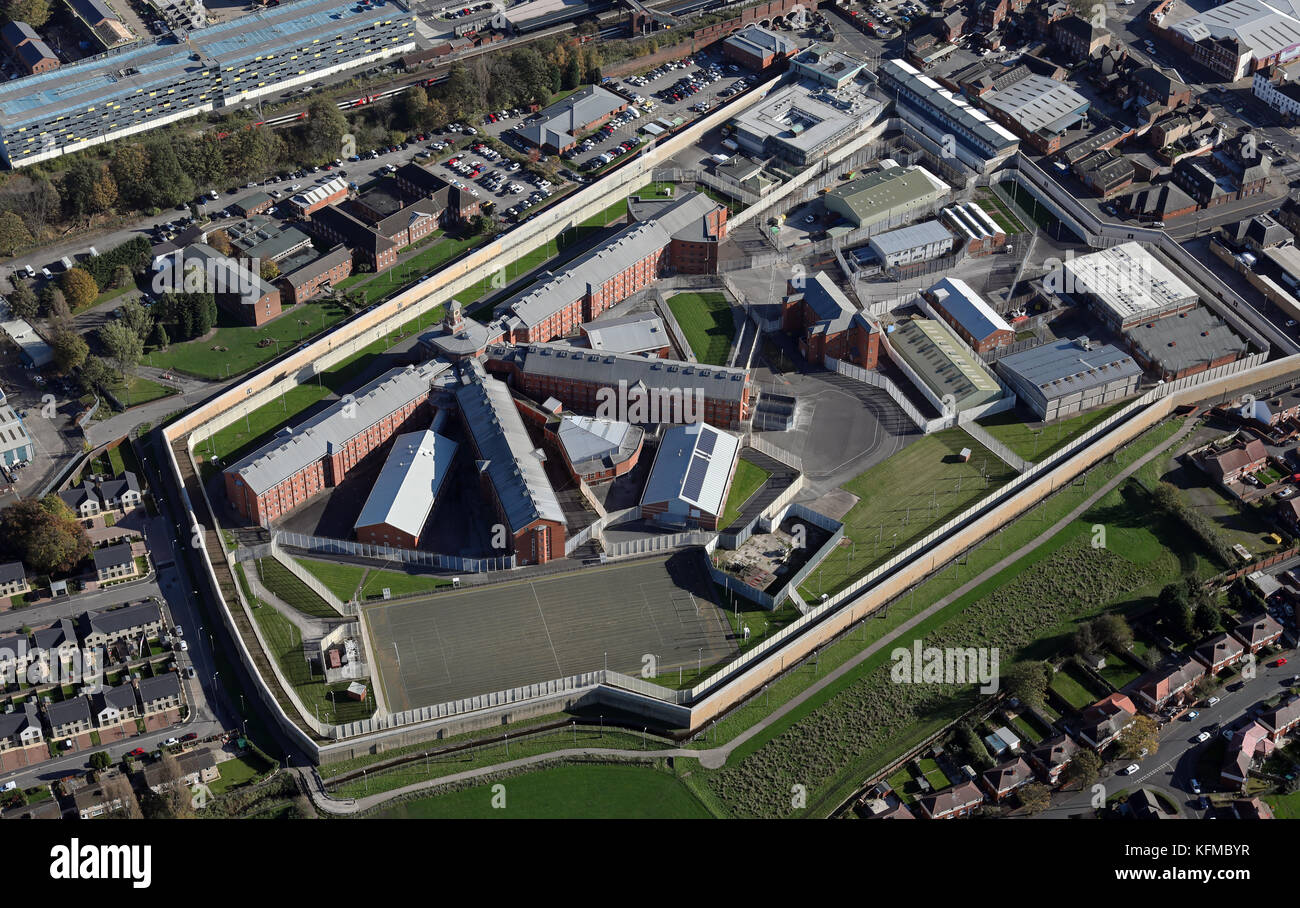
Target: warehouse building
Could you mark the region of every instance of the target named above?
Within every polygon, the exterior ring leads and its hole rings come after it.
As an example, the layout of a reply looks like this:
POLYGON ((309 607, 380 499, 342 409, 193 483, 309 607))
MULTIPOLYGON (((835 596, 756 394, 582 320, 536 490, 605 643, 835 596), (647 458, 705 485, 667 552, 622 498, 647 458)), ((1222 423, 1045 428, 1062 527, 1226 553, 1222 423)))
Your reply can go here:
POLYGON ((564 557, 567 521, 544 467, 544 454, 534 446, 506 384, 485 375, 478 361, 467 361, 459 366, 460 384, 455 393, 462 417, 474 448, 479 474, 498 517, 509 531, 512 551, 520 563, 537 564, 564 557))
POLYGON ((809 82, 794 82, 779 88, 732 119, 732 138, 744 153, 760 157, 776 157, 799 167, 812 163, 867 129, 878 119, 884 108, 883 103, 850 86, 840 90, 809 82))
POLYGON ((1007 87, 984 96, 981 101, 994 117, 1040 153, 1051 154, 1059 150, 1067 132, 1074 127, 1085 117, 1090 105, 1088 100, 1065 84, 1045 76, 1033 74, 1021 79, 1007 87))
POLYGON ((1022 401, 1031 408, 1040 420, 1050 421, 1098 406, 1122 400, 1136 393, 1142 370, 1131 357, 1115 346, 1094 344, 1085 337, 1077 340, 1063 339, 1002 358, 996 364, 997 371, 1022 401))
MULTIPOLYGON (((1253 72, 1277 65, 1288 65, 1300 58, 1300 18, 1295 7, 1284 0, 1231 0, 1173 23, 1165 21, 1159 31, 1177 50, 1230 83, 1244 78, 1253 72)), ((1161 15, 1166 20, 1173 16, 1165 10, 1161 15)))
POLYGON ((0 460, 7 466, 13 466, 20 463, 33 461, 35 452, 33 441, 22 419, 0 391, 0 460))
POLYGON ((325 489, 338 485, 363 459, 423 416, 424 406, 430 395, 433 381, 450 366, 446 362, 431 361, 421 366, 393 369, 300 424, 282 429, 275 439, 224 471, 226 494, 233 508, 245 519, 266 526, 325 489))
POLYGON ((1146 249, 1136 242, 1127 243, 1065 260, 1060 274, 1050 273, 1044 282, 1050 289, 1071 295, 1089 305, 1097 317, 1112 330, 1121 334, 1140 324, 1195 308, 1198 299, 1195 291, 1146 249))
POLYGON ((833 189, 822 197, 827 210, 842 216, 857 228, 901 222, 910 216, 927 212, 950 193, 950 186, 920 166, 903 167, 890 167, 858 178, 833 189))
POLYGON ((719 519, 723 513, 740 449, 740 439, 705 422, 668 429, 661 441, 641 498, 641 513, 646 517, 671 526, 719 529, 719 519))
POLYGON ((24 365, 38 369, 43 368, 53 362, 53 352, 48 344, 27 321, 20 319, 10 319, 0 323, 0 330, 20 349, 20 359, 24 365))
POLYGON ((925 318, 911 318, 900 323, 886 336, 894 357, 918 388, 942 414, 958 413, 996 401, 1002 396, 1002 388, 981 362, 966 349, 941 321, 925 318))
POLYGON ((953 249, 954 237, 939 220, 928 220, 918 224, 877 234, 870 238, 868 245, 884 268, 901 270, 935 260, 951 253, 953 249))
POLYGON ((10 167, 24 166, 128 135, 137 134, 178 120, 273 95, 335 73, 370 65, 375 61, 415 49, 414 19, 399 0, 376 0, 348 7, 329 0, 300 0, 232 17, 229 21, 185 34, 183 42, 172 34, 153 42, 139 42, 53 70, 0 84, 0 155, 10 167))
POLYGON ((615 115, 627 109, 630 101, 600 86, 591 85, 579 90, 531 117, 528 124, 514 131, 528 144, 550 154, 562 153, 576 146, 586 134, 597 128, 615 115))
POLYGON ((509 375, 514 387, 539 401, 554 397, 570 410, 638 423, 705 421, 728 428, 737 428, 752 416, 756 393, 746 369, 698 364, 635 355, 603 354, 559 345, 533 344, 515 346, 501 344, 487 348, 487 365, 490 370, 509 375))
POLYGON ((976 353, 983 353, 1011 344, 1015 339, 1015 332, 1002 316, 997 312, 965 282, 954 278, 944 278, 923 293, 924 298, 930 302, 936 311, 976 353))
POLYGON ((798 51, 798 45, 790 38, 756 25, 749 25, 733 34, 723 41, 722 49, 724 59, 755 71, 760 72, 783 62, 798 51))
POLYGON ((425 430, 398 435, 354 525, 355 538, 363 542, 409 549, 415 549, 448 475, 458 446, 455 442, 431 430, 425 430))
POLYGON ((1018 150, 1019 139, 984 112, 973 107, 958 95, 946 89, 903 59, 882 61, 878 72, 881 88, 894 99, 897 112, 916 132, 909 135, 926 145, 932 152, 956 159, 979 172, 987 173, 996 169, 1018 150), (952 136, 952 148, 944 148, 943 143, 945 136, 952 136))
POLYGON ((716 248, 726 234, 726 208, 701 193, 693 193, 661 204, 629 200, 629 214, 634 223, 564 267, 560 274, 544 273, 534 284, 505 303, 497 321, 514 342, 542 342, 573 334, 582 325, 657 280, 667 266, 684 273, 705 273, 716 264, 716 248))
POLYGON ((1247 355, 1249 351, 1247 342, 1236 334, 1219 318, 1203 307, 1197 307, 1170 317, 1144 323, 1129 330, 1126 335, 1133 357, 1143 368, 1158 374, 1161 379, 1171 381, 1231 363, 1247 355))

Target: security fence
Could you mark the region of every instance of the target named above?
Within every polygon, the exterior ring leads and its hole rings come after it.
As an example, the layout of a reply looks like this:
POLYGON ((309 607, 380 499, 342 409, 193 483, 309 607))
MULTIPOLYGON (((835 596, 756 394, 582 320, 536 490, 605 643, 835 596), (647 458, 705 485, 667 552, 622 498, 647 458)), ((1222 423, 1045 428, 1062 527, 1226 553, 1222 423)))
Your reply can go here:
POLYGON ((315 553, 346 555, 390 561, 445 570, 473 573, 512 570, 518 565, 514 554, 484 558, 472 558, 329 538, 285 531, 275 531, 275 538, 278 545, 296 548, 315 553))

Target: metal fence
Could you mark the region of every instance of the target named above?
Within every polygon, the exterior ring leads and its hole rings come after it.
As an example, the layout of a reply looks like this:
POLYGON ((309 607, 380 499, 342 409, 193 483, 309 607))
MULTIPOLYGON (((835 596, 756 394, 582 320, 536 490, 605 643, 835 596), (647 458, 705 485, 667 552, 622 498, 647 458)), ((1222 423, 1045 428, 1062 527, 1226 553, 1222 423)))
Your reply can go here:
POLYGON ((928 434, 939 429, 948 427, 951 423, 950 419, 929 417, 922 414, 919 410, 888 376, 874 370, 870 370, 830 357, 824 357, 824 363, 827 368, 860 382, 885 391, 922 432, 928 434))
POLYGON ((350 555, 446 570, 474 573, 512 570, 517 566, 515 554, 485 558, 473 558, 334 539, 278 530, 275 535, 280 545, 317 553, 350 555))
POLYGON ((279 543, 279 533, 274 533, 268 547, 270 555, 296 578, 314 592, 333 609, 344 615, 354 615, 358 612, 356 600, 343 601, 314 575, 281 549, 279 543))

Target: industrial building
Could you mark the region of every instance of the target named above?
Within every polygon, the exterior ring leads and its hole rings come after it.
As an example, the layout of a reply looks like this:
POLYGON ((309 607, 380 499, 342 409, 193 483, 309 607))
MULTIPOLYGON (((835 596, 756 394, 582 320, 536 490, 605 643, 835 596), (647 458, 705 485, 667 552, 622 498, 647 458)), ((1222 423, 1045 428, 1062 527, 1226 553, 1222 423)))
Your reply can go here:
POLYGON ((233 508, 243 517, 264 527, 322 491, 339 484, 365 457, 416 421, 430 396, 433 380, 450 367, 447 362, 431 361, 421 366, 393 369, 296 426, 283 428, 275 439, 224 471, 226 494, 233 508))
POLYGON ((1247 355, 1249 345, 1208 309, 1197 307, 1170 317, 1144 323, 1130 329, 1126 336, 1133 356, 1143 368, 1158 374, 1163 380, 1170 381, 1230 363, 1247 355))
POLYGON ((1002 388, 980 360, 969 352, 941 321, 925 318, 911 318, 901 322, 886 337, 894 358, 913 382, 941 412, 950 415, 994 402, 1002 396, 1002 388))
POLYGON ((528 124, 515 130, 522 140, 546 153, 558 154, 575 147, 585 135, 628 107, 628 100, 602 87, 593 85, 582 88, 530 118, 528 124))
POLYGON ((1001 358, 996 365, 997 371, 1023 402, 1032 409, 1040 420, 1048 421, 1124 399, 1136 393, 1142 371, 1133 358, 1115 346, 1092 344, 1086 337, 1076 340, 1064 339, 1001 358))
POLYGON ((782 306, 782 329, 798 338, 800 353, 811 363, 822 364, 827 356, 870 369, 875 368, 878 360, 880 331, 878 326, 856 307, 826 273, 819 271, 814 275, 789 284, 782 306))
POLYGON ((827 210, 840 215, 857 228, 898 223, 913 215, 927 212, 950 193, 950 187, 922 166, 890 167, 865 175, 835 188, 825 194, 822 199, 827 210))
POLYGON ((984 112, 974 107, 904 60, 895 59, 882 62, 878 72, 881 87, 894 101, 899 116, 909 123, 932 152, 957 159, 978 172, 987 173, 997 168, 1018 150, 1019 139, 984 112), (952 148, 942 147, 945 136, 952 136, 952 148))
POLYGON ((371 0, 350 6, 327 0, 301 0, 235 16, 231 20, 185 34, 183 40, 172 34, 153 42, 135 42, 51 71, 0 83, 0 155, 10 167, 24 166, 209 111, 220 110, 306 84, 331 74, 362 67, 381 59, 415 49, 414 18, 400 0, 371 0))
POLYGON ((779 88, 732 119, 732 138, 744 153, 758 157, 776 157, 798 167, 813 163, 854 136, 866 131, 879 117, 884 108, 882 102, 863 93, 851 85, 839 90, 812 82, 794 82, 779 88))
POLYGON ((1042 75, 1031 74, 1002 89, 985 95, 980 101, 994 117, 1040 153, 1049 154, 1059 150, 1065 135, 1085 117, 1090 105, 1088 100, 1065 84, 1042 75))
POLYGON ((509 375, 515 388, 540 401, 553 396, 567 408, 578 412, 619 418, 636 423, 705 421, 727 428, 737 428, 752 415, 756 392, 746 369, 690 363, 636 355, 600 354, 578 348, 545 344, 511 345, 499 344, 487 348, 487 365, 490 370, 509 375), (626 415, 613 412, 619 403, 625 404, 626 415))
POLYGON ((35 452, 32 439, 23 421, 14 408, 0 391, 0 460, 7 466, 13 466, 20 463, 33 461, 35 452))
POLYGON ((721 42, 724 59, 755 71, 760 72, 783 62, 798 51, 798 45, 789 37, 756 25, 747 25, 721 42))
POLYGON ((485 375, 478 361, 468 361, 458 366, 460 383, 455 392, 462 419, 473 444, 479 475, 498 515, 510 534, 510 549, 520 563, 537 564, 564 557, 567 521, 544 467, 544 452, 534 446, 506 384, 485 375))
POLYGON ((885 269, 901 269, 935 260, 951 253, 955 237, 937 220, 928 220, 918 224, 877 234, 870 238, 868 246, 885 269))
POLYGON ((1145 248, 1136 242, 1127 243, 1064 260, 1061 276, 1049 274, 1045 282, 1050 285, 1059 281, 1061 285, 1049 287, 1087 302, 1097 317, 1112 330, 1121 333, 1145 322, 1175 314, 1196 307, 1198 298, 1195 291, 1145 248))
POLYGON ((423 528, 441 492, 458 447, 455 442, 431 430, 425 430, 398 435, 354 525, 354 531, 358 541, 410 549, 416 549, 423 528))
POLYGON ((705 423, 674 427, 665 433, 657 451, 641 500, 642 515, 669 525, 719 529, 719 520, 725 509, 727 497, 740 449, 740 439, 705 423))
POLYGON ((840 89, 852 84, 867 65, 865 60, 858 59, 847 54, 818 44, 814 44, 791 58, 791 70, 797 78, 833 89, 840 89))
POLYGON ((1007 233, 984 209, 974 202, 952 204, 942 210, 941 217, 965 242, 964 250, 967 255, 973 256, 989 254, 1005 247, 1007 240, 1007 233))
POLYGON ((532 285, 506 302, 496 323, 516 342, 542 342, 574 333, 582 323, 592 321, 604 311, 656 281, 666 266, 685 273, 705 273, 711 261, 716 265, 716 247, 726 235, 726 208, 701 193, 692 193, 672 201, 655 204, 629 202, 629 213, 635 222, 569 264, 559 274, 545 273, 532 285), (637 214, 648 215, 644 221, 637 214))
POLYGON ((1015 332, 1002 316, 998 313, 966 283, 959 279, 945 277, 922 294, 931 303, 939 317, 946 321, 967 344, 977 353, 983 353, 1011 344, 1015 339, 1015 332))
POLYGON ((1300 59, 1300 18, 1295 7, 1285 0, 1233 0, 1173 22, 1172 1, 1164 0, 1157 9, 1159 31, 1176 49, 1229 83, 1244 78, 1253 72, 1277 65, 1286 65, 1300 59))

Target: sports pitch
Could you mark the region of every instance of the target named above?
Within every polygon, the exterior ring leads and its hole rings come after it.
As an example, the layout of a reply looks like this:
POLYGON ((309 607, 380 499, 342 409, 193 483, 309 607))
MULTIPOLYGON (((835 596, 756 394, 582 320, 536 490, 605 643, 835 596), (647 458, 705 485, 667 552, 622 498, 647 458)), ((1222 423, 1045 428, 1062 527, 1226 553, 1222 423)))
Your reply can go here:
POLYGON ((481 586, 423 598, 365 606, 363 612, 371 654, 389 710, 400 711, 601 669, 608 659, 608 669, 639 676, 645 654, 654 655, 661 673, 682 666, 707 665, 737 652, 699 551, 693 550, 664 557, 481 586))

